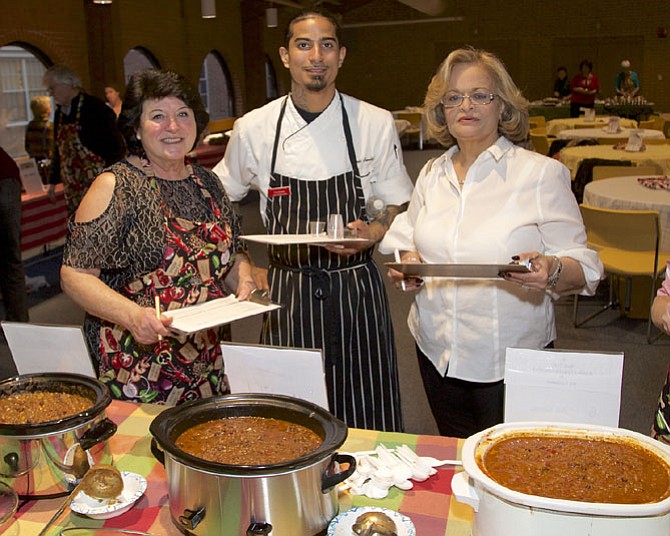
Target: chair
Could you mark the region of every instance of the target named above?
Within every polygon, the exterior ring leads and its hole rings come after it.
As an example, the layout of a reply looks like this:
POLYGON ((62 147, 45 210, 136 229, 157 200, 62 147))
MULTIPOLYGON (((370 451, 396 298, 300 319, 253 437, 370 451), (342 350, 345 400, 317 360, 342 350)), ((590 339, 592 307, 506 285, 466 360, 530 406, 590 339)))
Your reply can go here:
POLYGON ((537 130, 531 130, 530 135, 531 141, 535 151, 545 156, 547 156, 549 152, 549 141, 545 131, 543 134, 542 129, 538 132, 537 130))
POLYGON ((209 134, 219 133, 228 131, 232 129, 237 117, 232 117, 223 119, 211 121, 208 123, 207 130, 209 134))
POLYGON ((657 130, 664 132, 666 123, 666 121, 663 117, 656 115, 652 115, 649 120, 640 121, 638 125, 639 128, 657 130))
POLYGON ((597 140, 599 145, 616 145, 622 143, 627 143, 629 139, 627 135, 626 137, 598 137, 597 140))
POLYGON ((633 163, 629 160, 604 159, 600 158, 585 158, 580 163, 571 184, 572 190, 578 203, 582 203, 583 199, 583 195, 586 184, 592 181, 592 171, 595 166, 627 166, 629 171, 633 163))
POLYGON ((658 173, 658 169, 654 166, 639 166, 635 167, 615 166, 607 166, 597 165, 592 168, 592 180, 595 181, 614 177, 629 176, 634 175, 639 176, 654 175, 658 173))
POLYGON ((409 126, 404 131, 402 137, 405 138, 405 137, 409 138, 416 135, 418 138, 418 144, 419 150, 423 150, 424 137, 423 128, 423 114, 420 112, 412 112, 400 111, 394 113, 396 120, 405 120, 409 122, 409 126))
POLYGON ((663 145, 667 144, 667 139, 663 138, 643 138, 643 143, 646 145, 663 145))
MULTIPOLYGON (((580 208, 586 230, 588 247, 597 250, 600 258, 609 277, 609 299, 607 304, 585 318, 578 321, 578 296, 575 295, 573 310, 573 322, 575 327, 579 327, 603 312, 618 305, 614 295, 615 278, 626 277, 626 297, 625 310, 630 310, 630 301, 633 277, 638 276, 649 277, 651 281, 651 292, 649 298, 649 314, 647 330, 647 342, 651 343, 655 337, 651 337, 652 330, 651 309, 655 295, 658 277, 665 271, 665 263, 659 264, 660 225, 658 211, 619 210, 598 208, 581 204, 580 208)), ((664 258, 668 255, 663 253, 664 258)))
POLYGON ((529 127, 532 131, 532 129, 542 128, 546 128, 546 119, 545 117, 540 115, 541 116, 531 116, 527 119, 529 119, 529 127))

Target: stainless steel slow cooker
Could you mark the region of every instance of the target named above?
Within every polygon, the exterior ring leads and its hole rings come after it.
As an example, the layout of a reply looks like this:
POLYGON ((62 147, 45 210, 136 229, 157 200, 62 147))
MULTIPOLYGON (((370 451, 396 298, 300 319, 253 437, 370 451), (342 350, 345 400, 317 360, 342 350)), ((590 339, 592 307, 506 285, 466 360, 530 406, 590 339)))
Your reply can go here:
POLYGON ((557 434, 569 437, 619 439, 651 451, 670 464, 670 448, 651 438, 629 430, 593 425, 529 422, 500 424, 467 438, 462 450, 463 472, 457 473, 452 480, 452 492, 457 500, 471 505, 475 509, 473 536, 497 536, 501 535, 530 536, 538 535, 547 536, 583 535, 596 536, 628 536, 637 534, 647 536, 668 536, 670 532, 670 497, 653 503, 641 504, 617 504, 595 503, 549 498, 517 492, 499 484, 483 472, 476 461, 497 441, 513 433, 524 432, 557 434))
POLYGON ((150 430, 154 438, 154 455, 165 464, 168 480, 170 509, 173 522, 184 535, 230 535, 313 536, 324 531, 338 512, 337 486, 355 471, 355 458, 335 452, 347 438, 347 426, 319 406, 303 400, 279 395, 244 394, 215 397, 193 401, 164 411, 151 422, 150 430), (200 423, 232 416, 250 416, 280 419, 302 425, 312 430, 322 438, 322 445, 311 453, 286 462, 260 466, 240 466, 210 462, 185 453, 175 445, 176 439, 186 430, 200 423), (340 471, 340 463, 349 464, 346 470, 340 471))
POLYGON ((85 411, 59 420, 44 423, 20 425, 10 424, 0 424, 0 479, 14 488, 20 498, 38 499, 63 496, 69 493, 76 482, 71 463, 73 448, 79 443, 91 463, 110 463, 111 457, 106 440, 116 432, 116 425, 106 417, 105 410, 111 402, 111 396, 107 387, 100 380, 77 374, 55 373, 45 373, 18 376, 0 382, 0 397, 29 392, 43 391, 73 393, 91 400, 91 407, 85 411))

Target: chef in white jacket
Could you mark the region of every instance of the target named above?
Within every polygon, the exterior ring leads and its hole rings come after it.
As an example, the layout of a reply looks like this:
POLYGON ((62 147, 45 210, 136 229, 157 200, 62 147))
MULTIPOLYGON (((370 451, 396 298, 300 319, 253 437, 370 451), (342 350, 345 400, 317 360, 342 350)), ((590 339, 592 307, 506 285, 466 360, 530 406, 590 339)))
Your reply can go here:
POLYGON ((334 81, 347 53, 341 44, 338 21, 323 13, 307 10, 289 23, 285 44, 279 51, 283 64, 291 72, 291 93, 243 116, 236 123, 224 158, 214 169, 232 200, 241 200, 252 187, 260 192, 260 211, 269 234, 309 233, 309 221, 326 221, 329 215, 340 214, 348 228, 367 241, 345 246, 269 246, 268 279, 272 300, 284 306, 265 317, 260 341, 271 345, 323 349, 330 411, 350 426, 383 430, 403 430, 394 337, 383 280, 372 258, 373 246, 382 239, 396 214, 405 209, 413 188, 404 166, 398 136, 390 113, 337 91, 334 81), (366 212, 366 203, 374 196, 385 203, 385 211, 372 220, 366 212))

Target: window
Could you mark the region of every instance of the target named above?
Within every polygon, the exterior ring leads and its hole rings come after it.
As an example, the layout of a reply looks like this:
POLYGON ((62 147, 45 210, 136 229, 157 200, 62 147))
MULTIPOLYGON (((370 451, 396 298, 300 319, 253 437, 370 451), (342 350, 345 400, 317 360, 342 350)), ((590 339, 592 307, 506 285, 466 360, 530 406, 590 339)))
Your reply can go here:
POLYGON ((198 88, 204 105, 210 116, 211 121, 235 116, 233 100, 232 84, 230 74, 222 57, 217 52, 209 52, 205 58, 201 69, 198 88))
POLYGON ((43 74, 46 70, 45 65, 29 50, 17 45, 9 45, 0 48, 0 128, 5 119, 7 120, 6 128, 0 137, 0 143, 7 152, 14 158, 25 155, 24 142, 25 129, 32 116, 30 109, 30 102, 33 97, 48 94, 42 83, 43 74))
POLYGON ((146 49, 142 47, 137 47, 128 51, 123 61, 125 82, 127 83, 130 78, 134 73, 146 68, 160 68, 160 65, 153 55, 146 49))

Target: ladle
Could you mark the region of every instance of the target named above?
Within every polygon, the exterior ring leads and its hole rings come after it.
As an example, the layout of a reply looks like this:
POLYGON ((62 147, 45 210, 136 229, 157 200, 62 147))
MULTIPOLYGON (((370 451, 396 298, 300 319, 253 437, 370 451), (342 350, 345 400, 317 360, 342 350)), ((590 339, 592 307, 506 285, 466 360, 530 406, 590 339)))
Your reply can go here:
MULTIPOLYGON (((72 499, 76 497, 79 492, 83 489, 95 489, 98 484, 97 483, 96 471, 92 470, 87 470, 80 481, 72 491, 65 499, 61 505, 41 531, 38 536, 43 536, 47 534, 51 526, 58 520, 70 503, 72 499)), ((107 489, 108 485, 105 481, 103 485, 105 490, 107 489)), ((88 464, 88 459, 85 463, 88 464)), ((99 468, 102 466, 95 466, 99 468)))
POLYGON ((376 511, 371 511, 362 514, 358 517, 352 527, 353 532, 360 536, 397 536, 397 527, 395 523, 389 516, 382 512, 376 511))

